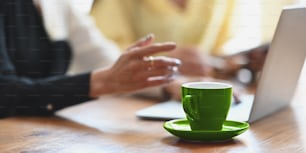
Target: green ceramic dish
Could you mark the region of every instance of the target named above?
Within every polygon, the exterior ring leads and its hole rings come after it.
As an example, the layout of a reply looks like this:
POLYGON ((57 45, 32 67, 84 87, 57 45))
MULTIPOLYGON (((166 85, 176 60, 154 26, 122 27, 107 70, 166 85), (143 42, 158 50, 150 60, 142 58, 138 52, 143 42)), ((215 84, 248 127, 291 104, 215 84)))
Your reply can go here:
POLYGON ((191 131, 189 123, 186 119, 178 119, 174 120, 168 121, 164 123, 164 127, 167 131, 176 136, 182 139, 196 141, 214 142, 217 141, 225 141, 229 140, 238 135, 239 135, 244 132, 249 128, 249 124, 245 122, 232 121, 228 121, 228 120, 224 122, 222 130, 218 131, 191 131))

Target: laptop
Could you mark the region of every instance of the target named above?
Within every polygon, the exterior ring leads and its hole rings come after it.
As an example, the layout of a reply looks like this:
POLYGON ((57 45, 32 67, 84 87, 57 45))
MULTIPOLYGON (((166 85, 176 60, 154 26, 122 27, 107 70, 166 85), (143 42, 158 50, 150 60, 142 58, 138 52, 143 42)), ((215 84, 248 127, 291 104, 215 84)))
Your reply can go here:
MULTIPOLYGON (((237 105, 232 105, 229 111, 227 119, 229 120, 246 121, 250 123, 256 121, 274 113, 284 108, 289 105, 294 94, 299 77, 304 64, 306 53, 306 7, 298 6, 291 6, 283 9, 279 19, 275 33, 269 49, 263 69, 260 77, 255 95, 246 95, 241 97, 241 103, 237 105)), ((185 116, 181 103, 177 101, 172 100, 168 101, 162 102, 136 112, 136 117, 147 119, 160 119, 165 120, 181 118, 185 118, 185 116)))

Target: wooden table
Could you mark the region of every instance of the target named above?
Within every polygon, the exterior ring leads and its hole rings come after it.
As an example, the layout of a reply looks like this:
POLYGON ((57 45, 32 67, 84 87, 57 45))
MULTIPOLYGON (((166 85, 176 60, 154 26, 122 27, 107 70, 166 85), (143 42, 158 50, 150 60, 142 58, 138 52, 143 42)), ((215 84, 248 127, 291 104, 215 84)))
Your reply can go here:
POLYGON ((77 106, 69 108, 59 112, 56 117, 17 117, 2 119, 0 121, 0 153, 7 153, 86 153, 179 153, 199 152, 211 153, 235 153, 239 152, 244 153, 287 153, 306 152, 306 89, 306 81, 300 81, 296 96, 295 96, 291 105, 285 109, 273 115, 252 124, 249 130, 230 141, 219 143, 193 143, 181 140, 173 136, 163 129, 163 121, 152 121, 139 119, 135 117, 135 112, 140 109, 156 103, 154 100, 143 99, 139 99, 131 97, 106 97, 77 106))

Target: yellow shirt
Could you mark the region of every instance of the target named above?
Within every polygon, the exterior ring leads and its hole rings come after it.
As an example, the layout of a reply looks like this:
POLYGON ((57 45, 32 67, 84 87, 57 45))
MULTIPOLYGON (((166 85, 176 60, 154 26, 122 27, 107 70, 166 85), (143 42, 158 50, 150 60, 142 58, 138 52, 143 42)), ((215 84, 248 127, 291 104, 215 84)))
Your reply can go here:
POLYGON ((282 6, 289 3, 294 0, 258 0, 254 1, 236 0, 187 0, 187 9, 183 10, 168 0, 96 0, 93 7, 91 14, 95 20, 99 29, 109 38, 118 43, 120 47, 125 48, 138 39, 150 33, 154 33, 156 37, 156 42, 167 41, 175 41, 180 46, 188 47, 189 46, 198 47, 205 51, 215 54, 238 51, 253 47, 271 39, 282 6))

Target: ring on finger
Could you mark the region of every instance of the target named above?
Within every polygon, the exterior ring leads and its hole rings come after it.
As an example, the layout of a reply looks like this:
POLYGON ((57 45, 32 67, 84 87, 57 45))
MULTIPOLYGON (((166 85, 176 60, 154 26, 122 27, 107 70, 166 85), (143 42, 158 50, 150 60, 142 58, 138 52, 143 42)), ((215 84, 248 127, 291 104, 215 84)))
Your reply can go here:
POLYGON ((149 58, 150 63, 150 67, 153 68, 154 66, 154 57, 152 56, 147 57, 149 58))

